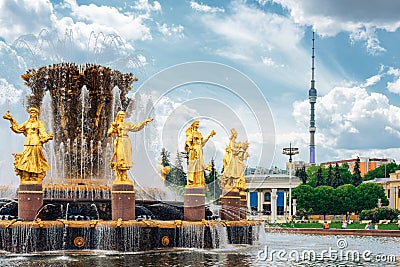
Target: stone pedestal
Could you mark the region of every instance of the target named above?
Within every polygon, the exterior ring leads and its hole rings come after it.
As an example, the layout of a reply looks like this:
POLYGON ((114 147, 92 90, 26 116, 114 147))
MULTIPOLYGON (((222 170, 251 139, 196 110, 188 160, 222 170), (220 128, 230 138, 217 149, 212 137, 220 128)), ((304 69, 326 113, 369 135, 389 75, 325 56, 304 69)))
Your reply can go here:
POLYGON ((184 199, 184 220, 187 221, 200 221, 205 218, 205 188, 204 186, 196 187, 190 186, 186 186, 185 190, 184 199))
POLYGON ((112 220, 117 220, 120 218, 123 220, 135 220, 135 197, 134 186, 131 184, 112 184, 112 199, 111 203, 112 207, 112 220))
POLYGON ((241 211, 241 199, 239 191, 237 189, 233 189, 233 190, 227 192, 223 192, 223 194, 220 199, 221 208, 220 215, 221 219, 224 220, 236 221, 240 220, 241 216, 240 217, 241 211))
POLYGON ((38 214, 39 210, 43 204, 43 197, 42 184, 20 184, 18 194, 18 217, 23 220, 27 220, 31 221, 35 220, 38 214))
POLYGON ((245 191, 240 191, 240 218, 241 220, 245 220, 247 217, 247 196, 245 191))

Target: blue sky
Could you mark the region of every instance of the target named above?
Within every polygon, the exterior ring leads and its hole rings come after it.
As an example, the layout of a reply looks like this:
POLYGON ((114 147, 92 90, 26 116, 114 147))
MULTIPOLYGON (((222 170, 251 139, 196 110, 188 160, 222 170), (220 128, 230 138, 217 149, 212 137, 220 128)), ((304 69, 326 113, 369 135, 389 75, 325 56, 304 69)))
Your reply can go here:
MULTIPOLYGON (((283 167, 287 159, 281 152, 290 142, 301 150, 295 160, 309 161, 309 111, 308 94, 311 76, 311 35, 315 30, 315 77, 318 94, 316 109, 316 162, 322 162, 359 156, 400 158, 400 98, 400 51, 398 47, 400 40, 400 2, 393 0, 338 0, 334 1, 304 0, 212 1, 94 1, 0 0, 0 113, 9 108, 21 123, 26 117, 22 100, 28 92, 20 77, 27 69, 59 62, 96 63, 135 74, 140 80, 134 85, 136 91, 157 73, 175 65, 193 61, 211 61, 234 68, 254 82, 265 98, 274 122, 270 128, 275 134, 271 139, 277 149, 267 148, 272 160, 261 162, 255 160, 264 139, 248 125, 243 123, 234 127, 242 127, 238 139, 247 139, 250 143, 250 165, 274 166, 283 167)), ((197 99, 207 93, 208 98, 226 105, 229 111, 244 98, 231 99, 218 91, 206 86, 188 86, 183 102, 191 102, 194 116, 203 116, 201 108, 195 108, 197 99)), ((1 160, 6 173, 12 175, 12 168, 8 169, 10 153, 21 150, 23 138, 9 133, 8 124, 4 121, 0 126, 4 148, 1 160)), ((221 159, 231 125, 222 119, 220 134, 210 146, 217 161, 221 159)), ((157 103, 167 105, 170 111, 180 103, 183 93, 178 90, 157 103)), ((160 141, 157 147, 166 146, 174 151, 174 144, 165 144, 160 141)), ((262 120, 264 115, 253 108, 257 119, 262 120)), ((212 127, 204 120, 204 135, 212 127)), ((240 121, 246 121, 246 112, 240 113, 240 121)), ((185 118, 179 127, 183 129, 188 122, 185 118)), ((212 118, 219 110, 214 107, 214 113, 206 115, 212 118)), ((165 110, 159 106, 157 110, 165 110)))

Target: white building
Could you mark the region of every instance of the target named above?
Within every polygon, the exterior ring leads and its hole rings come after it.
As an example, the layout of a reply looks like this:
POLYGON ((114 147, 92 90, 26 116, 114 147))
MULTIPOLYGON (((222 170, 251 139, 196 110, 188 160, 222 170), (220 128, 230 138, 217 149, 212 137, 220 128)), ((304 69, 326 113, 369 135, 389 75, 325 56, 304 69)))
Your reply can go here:
MULTIPOLYGON (((294 188, 301 184, 301 181, 292 173, 291 180, 289 173, 286 171, 275 168, 271 170, 262 169, 256 168, 258 169, 246 169, 245 175, 246 179, 246 185, 248 190, 247 195, 247 203, 248 209, 253 214, 272 221, 281 220, 285 220, 289 212, 289 188, 294 188)), ((293 205, 292 212, 295 212, 295 205, 293 205)))

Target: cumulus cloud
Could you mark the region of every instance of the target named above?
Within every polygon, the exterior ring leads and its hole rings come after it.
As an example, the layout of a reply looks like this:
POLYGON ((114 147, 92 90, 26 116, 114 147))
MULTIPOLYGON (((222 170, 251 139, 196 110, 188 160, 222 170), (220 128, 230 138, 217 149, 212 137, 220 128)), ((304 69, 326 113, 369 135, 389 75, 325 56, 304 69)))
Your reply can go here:
POLYGON ((150 4, 148 0, 138 0, 140 1, 136 1, 134 5, 132 7, 135 9, 139 10, 143 10, 149 13, 154 11, 158 12, 162 11, 162 9, 161 5, 158 1, 154 1, 153 4, 150 4))
POLYGON ((374 54, 386 51, 380 44, 376 35, 376 30, 381 29, 390 32, 396 31, 400 26, 400 19, 398 15, 400 11, 400 2, 387 0, 373 0, 369 1, 357 0, 350 1, 344 0, 330 1, 308 0, 301 0, 297 1, 289 0, 271 0, 281 5, 289 11, 290 15, 296 23, 304 25, 312 25, 321 36, 334 36, 341 32, 348 32, 353 41, 364 41, 368 52, 374 54))
POLYGON ((18 102, 22 93, 22 91, 21 90, 17 90, 13 85, 8 83, 5 79, 1 78, 0 79, 0 105, 2 105, 7 102, 11 103, 9 104, 14 104, 18 102))
MULTIPOLYGON (((122 12, 115 7, 107 6, 98 6, 94 4, 84 5, 78 5, 75 0, 66 0, 66 2, 70 4, 71 12, 71 18, 77 20, 79 23, 79 27, 75 27, 78 32, 84 33, 84 36, 89 36, 91 31, 102 32, 105 34, 116 34, 127 40, 146 40, 152 38, 149 27, 145 23, 146 20, 151 19, 149 13, 139 14, 132 14, 128 12, 122 12)), ((150 11, 153 9, 149 8, 147 9, 150 11)))
POLYGON ((400 94, 400 69, 396 69, 396 68, 391 67, 387 70, 386 74, 391 77, 393 77, 393 81, 387 82, 387 84, 386 86, 388 90, 389 91, 396 94, 400 94))
POLYGON ((399 78, 393 82, 388 82, 387 85, 388 90, 393 93, 400 94, 400 78, 399 78))
POLYGON ((192 9, 196 10, 197 11, 210 13, 225 12, 224 8, 214 7, 209 6, 204 4, 200 4, 194 1, 191 1, 190 4, 192 9))
POLYGON ((42 29, 46 28, 48 29, 52 27, 50 16, 51 17, 53 13, 53 7, 49 0, 38 0, 34 1, 26 0, 0 0, 0 22, 1 33, 0 34, 6 41, 12 43, 17 37, 34 32, 38 32, 42 29))
POLYGON ((365 83, 362 87, 366 87, 374 85, 380 81, 381 80, 381 76, 382 75, 378 74, 376 75, 375 75, 367 79, 365 83))
MULTIPOLYGON (((355 87, 351 88, 337 87, 332 90, 326 95, 318 98, 316 109, 317 133, 319 134, 317 140, 318 146, 327 149, 346 149, 354 151, 362 151, 366 149, 388 149, 397 147, 400 142, 400 120, 398 116, 400 108, 389 104, 389 100, 385 95, 378 93, 368 93, 365 88, 355 87)), ((293 114, 298 124, 304 124, 308 118, 309 103, 306 100, 301 102, 295 102, 293 114)))
POLYGON ((171 24, 173 25, 169 26, 165 23, 161 24, 157 23, 157 26, 158 30, 163 36, 168 37, 174 37, 183 38, 184 36, 184 32, 183 34, 184 28, 182 25, 177 25, 171 24))

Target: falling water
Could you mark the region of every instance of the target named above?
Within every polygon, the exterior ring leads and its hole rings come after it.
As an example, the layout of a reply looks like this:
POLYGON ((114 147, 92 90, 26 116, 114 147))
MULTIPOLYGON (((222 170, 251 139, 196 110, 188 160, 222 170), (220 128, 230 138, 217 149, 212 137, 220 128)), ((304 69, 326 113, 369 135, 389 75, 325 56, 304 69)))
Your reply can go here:
POLYGON ((263 221, 262 223, 258 225, 252 226, 252 241, 255 243, 262 244, 266 244, 267 242, 267 238, 265 228, 265 224, 263 221))
POLYGON ((229 244, 227 229, 226 227, 220 224, 210 224, 209 228, 210 228, 212 246, 214 249, 217 248, 226 248, 229 244))
POLYGON ((70 148, 70 140, 68 137, 67 141, 66 150, 67 163, 68 162, 67 166, 68 170, 67 168, 67 173, 69 174, 69 178, 71 178, 72 168, 72 162, 70 148))
POLYGON ((68 220, 68 215, 69 203, 67 203, 66 207, 65 220, 68 220))
MULTIPOLYGON (((105 169, 103 170, 106 172, 104 172, 106 179, 108 178, 111 183, 113 179, 113 174, 112 169, 107 165, 109 164, 104 164, 105 169)), ((110 143, 107 143, 106 148, 106 153, 105 159, 107 160, 111 159, 112 155, 112 149, 110 143)), ((107 162, 106 160, 105 162, 107 162)))
POLYGON ((85 162, 87 147, 83 145, 85 144, 86 145, 85 135, 86 131, 85 126, 87 127, 86 122, 88 120, 86 120, 90 109, 89 92, 86 86, 82 86, 81 97, 81 146, 80 173, 80 178, 83 180, 84 176, 83 172, 85 168, 85 162))
POLYGON ((96 241, 97 241, 96 245, 96 249, 101 250, 114 250, 115 248, 115 243, 116 245, 119 241, 117 238, 117 228, 111 226, 107 224, 102 224, 104 223, 100 222, 96 225, 97 238, 96 241))
POLYGON ((193 224, 190 224, 183 227, 180 229, 178 247, 203 248, 204 248, 205 227, 193 224))
POLYGON ((121 110, 122 110, 122 104, 120 98, 120 91, 118 87, 116 85, 113 89, 112 93, 113 95, 112 112, 112 118, 114 121, 116 117, 116 113, 121 110))
MULTIPOLYGON (((101 157, 103 157, 102 142, 100 141, 98 141, 98 145, 97 152, 98 153, 97 158, 98 161, 97 166, 98 170, 97 171, 98 176, 101 177, 100 166, 102 166, 102 164, 104 164, 103 158, 101 157)), ((105 174, 106 173, 102 174, 105 175, 105 174)))
POLYGON ((60 165, 61 169, 61 179, 65 180, 65 149, 64 144, 62 141, 60 144, 60 161, 61 167, 60 165))
POLYGON ((97 207, 93 202, 91 205, 92 208, 93 206, 96 212, 97 218, 97 220, 101 219, 99 217, 99 213, 97 207))
POLYGON ((77 170, 78 172, 77 167, 78 149, 77 139, 75 138, 73 142, 73 167, 74 165, 73 170, 73 177, 76 178, 77 178, 77 170))
POLYGON ((90 151, 89 149, 90 153, 90 178, 92 181, 93 177, 93 158, 94 144, 93 146, 94 141, 92 140, 90 140, 90 151))
POLYGON ((140 249, 140 242, 141 238, 144 233, 143 232, 147 228, 141 227, 131 226, 129 227, 125 227, 121 228, 122 232, 122 236, 123 236, 125 241, 124 244, 124 251, 139 251, 140 249))
POLYGON ((86 172, 84 172, 86 164, 87 152, 87 145, 86 140, 84 137, 81 141, 81 149, 80 153, 81 155, 81 159, 80 164, 81 162, 80 169, 80 179, 85 179, 86 177, 86 172))
MULTIPOLYGON (((52 104, 51 97, 49 91, 46 91, 45 95, 43 99, 42 104, 40 108, 41 112, 40 113, 40 119, 44 123, 47 133, 54 133, 54 128, 52 118, 52 104)), ((44 146, 44 150, 48 159, 51 167, 50 171, 50 175, 51 179, 56 178, 55 176, 58 175, 56 163, 56 154, 53 141, 48 141, 44 146)))

